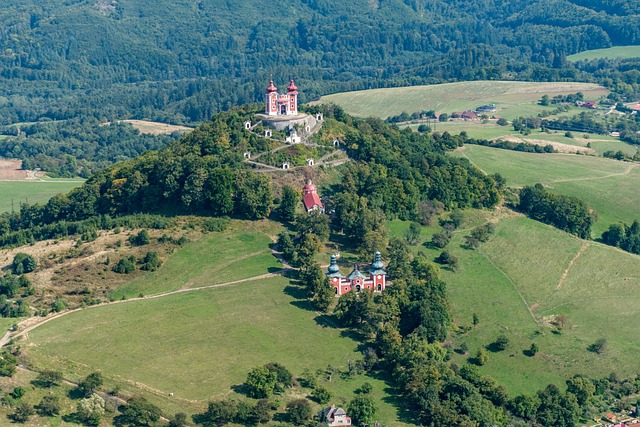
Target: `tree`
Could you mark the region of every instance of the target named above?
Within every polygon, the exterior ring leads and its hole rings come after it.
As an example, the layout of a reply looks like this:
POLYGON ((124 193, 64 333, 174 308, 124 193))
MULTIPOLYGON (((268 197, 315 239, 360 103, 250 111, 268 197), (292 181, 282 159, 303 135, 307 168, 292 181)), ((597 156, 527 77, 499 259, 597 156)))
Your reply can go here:
POLYGON ((472 321, 474 328, 479 324, 479 318, 477 314, 477 313, 474 312, 472 316, 472 321))
POLYGON ((31 272, 35 270, 37 266, 37 262, 35 258, 31 255, 23 253, 19 253, 14 256, 12 264, 12 270, 14 274, 19 275, 31 272))
POLYGON ((281 202, 279 207, 279 211, 283 219, 290 222, 295 219, 296 208, 299 202, 301 197, 300 192, 296 190, 289 186, 285 185, 282 189, 282 193, 281 202))
POLYGON ((377 412, 377 408, 372 398, 367 395, 362 395, 354 398, 348 405, 348 413, 352 420, 355 426, 371 425, 377 412))
POLYGON ((325 404, 329 403, 332 397, 332 395, 330 391, 326 388, 320 385, 318 385, 313 391, 312 396, 315 401, 321 404, 325 404))
POLYGON ((62 373, 58 371, 44 371, 39 373, 37 377, 33 382, 34 385, 44 388, 48 388, 59 385, 62 380, 62 373))
POLYGON ((476 354, 475 361, 477 365, 481 366, 486 364, 488 360, 488 356, 486 352, 483 348, 479 348, 476 354))
POLYGON ((415 222, 411 222, 408 229, 405 232, 405 238, 410 245, 414 245, 419 242, 418 241, 420 236, 421 231, 421 227, 419 223, 415 222))
POLYGON ((443 248, 449 243, 451 238, 449 234, 438 232, 440 233, 435 233, 432 237, 431 244, 436 247, 439 248, 443 248))
POLYGON ((567 392, 572 394, 576 396, 577 401, 580 406, 584 406, 594 395, 596 390, 595 386, 592 381, 587 378, 582 376, 577 375, 567 380, 566 379, 567 387, 567 392))
POLYGON ((607 345, 607 340, 604 338, 599 338, 595 343, 591 344, 588 348, 589 351, 594 352, 598 354, 602 354, 606 351, 607 345))
POLYGON ((292 240, 288 232, 284 231, 278 235, 277 246, 278 244, 278 249, 282 254, 282 256, 285 260, 290 261, 294 259, 295 253, 295 248, 292 240))
POLYGON ((549 96, 545 94, 546 95, 543 95, 539 102, 540 105, 543 106, 547 106, 550 104, 550 100, 549 96))
POLYGON ((117 418, 118 425, 143 426, 150 426, 160 419, 161 413, 160 408, 149 402, 144 397, 134 397, 128 401, 126 405, 119 407, 121 414, 117 418))
POLYGON ((103 378, 101 372, 93 372, 84 379, 78 383, 77 389, 83 393, 86 397, 90 397, 98 389, 103 385, 103 378))
POLYGON ((121 274, 129 274, 135 271, 135 266, 131 260, 127 258, 123 258, 119 260, 119 262, 111 269, 115 272, 121 274))
POLYGON ((132 235, 129 239, 130 243, 134 246, 142 246, 150 243, 150 236, 147 230, 143 228, 138 234, 134 235, 132 235))
POLYGON ((187 415, 184 413, 176 413, 169 422, 168 426, 166 427, 185 427, 187 422, 187 415))
POLYGON ((0 355, 0 376, 6 376, 10 377, 14 375, 16 371, 16 369, 18 362, 16 357, 11 354, 7 352, 2 352, 0 355))
POLYGON ((162 265, 162 261, 161 261, 157 252, 148 252, 143 259, 141 269, 147 271, 154 271, 158 269, 162 265))
POLYGON ((325 279, 316 291, 313 301, 315 308, 323 312, 327 312, 333 303, 335 299, 335 292, 333 287, 329 281, 327 277, 325 279))
POLYGON ((312 412, 311 405, 307 399, 302 398, 300 399, 295 399, 287 403, 286 408, 286 413, 288 420, 292 423, 296 425, 301 425, 311 418, 312 412))
POLYGON ((61 406, 58 397, 54 395, 45 395, 40 402, 36 407, 38 413, 42 416, 54 416, 59 414, 61 410, 61 406))
POLYGON ((105 402, 100 396, 94 393, 89 397, 79 401, 77 407, 77 417, 83 422, 89 425, 99 425, 102 417, 105 411, 105 402))
POLYGON ((269 422, 271 418, 272 403, 267 399, 260 399, 256 404, 253 409, 255 421, 262 424, 269 422))
POLYGON ((264 366, 260 366, 251 370, 248 374, 245 383, 247 390, 247 396, 258 399, 270 397, 273 393, 277 380, 277 374, 264 366))
POLYGON ((21 402, 16 408, 14 412, 10 417, 15 421, 21 423, 25 423, 29 420, 30 416, 36 414, 34 409, 29 403, 21 402))
POLYGON ((293 376, 291 372, 285 367, 279 363, 272 362, 264 366, 270 371, 276 373, 276 382, 283 387, 289 388, 293 386, 293 376))
POLYGON ((500 334, 494 342, 493 344, 493 348, 494 348, 498 351, 504 351, 507 347, 509 343, 509 340, 507 336, 503 334, 500 334))
POLYGON ((532 356, 534 356, 538 353, 539 349, 538 345, 536 343, 532 343, 529 350, 529 354, 532 356))

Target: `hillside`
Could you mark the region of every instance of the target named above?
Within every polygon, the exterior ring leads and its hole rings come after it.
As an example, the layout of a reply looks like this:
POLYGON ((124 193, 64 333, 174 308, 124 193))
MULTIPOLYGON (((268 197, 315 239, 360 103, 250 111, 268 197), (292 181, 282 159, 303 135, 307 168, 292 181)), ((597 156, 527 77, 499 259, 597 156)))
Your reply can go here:
POLYGON ((590 79, 589 74, 566 66, 564 57, 584 50, 640 43, 638 8, 609 0, 594 3, 581 0, 455 1, 392 0, 388 1, 348 0, 245 1, 227 2, 217 0, 145 2, 141 0, 81 1, 44 0, 35 4, 18 0, 7 0, 0 14, 3 24, 0 41, 0 108, 1 124, 34 121, 41 118, 66 119, 87 113, 110 120, 129 118, 179 122, 201 122, 229 106, 260 100, 263 88, 271 73, 279 83, 293 75, 304 89, 303 101, 326 93, 368 88, 458 80, 497 79, 505 76, 538 80, 590 79))

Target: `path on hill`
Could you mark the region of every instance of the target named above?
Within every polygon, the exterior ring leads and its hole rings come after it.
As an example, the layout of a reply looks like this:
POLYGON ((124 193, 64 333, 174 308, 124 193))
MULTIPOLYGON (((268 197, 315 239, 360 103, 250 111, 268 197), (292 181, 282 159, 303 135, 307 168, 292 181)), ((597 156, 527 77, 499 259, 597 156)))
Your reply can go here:
POLYGON ((284 264, 284 268, 274 272, 223 283, 191 288, 183 288, 175 290, 147 296, 131 298, 124 300, 120 300, 93 305, 82 308, 78 308, 58 313, 44 318, 30 317, 18 323, 18 331, 8 330, 0 340, 0 348, 4 347, 12 340, 26 335, 31 331, 51 321, 72 313, 116 304, 121 304, 160 298, 183 293, 200 291, 210 289, 235 285, 247 282, 270 278, 282 275, 293 269, 288 264, 284 264), (20 330, 23 325, 25 328, 20 330))
POLYGON ((573 258, 569 262, 568 266, 564 270, 556 287, 556 291, 560 289, 567 278, 571 269, 575 262, 586 250, 589 246, 588 242, 584 241, 579 249, 573 258))

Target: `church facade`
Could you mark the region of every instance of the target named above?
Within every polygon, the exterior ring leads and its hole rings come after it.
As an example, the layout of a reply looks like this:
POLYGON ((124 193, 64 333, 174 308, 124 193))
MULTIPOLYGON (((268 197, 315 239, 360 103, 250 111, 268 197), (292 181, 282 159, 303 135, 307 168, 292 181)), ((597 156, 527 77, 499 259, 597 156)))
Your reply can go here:
POLYGON ((273 80, 271 80, 269 85, 266 89, 265 94, 265 114, 272 116, 293 116, 298 115, 298 91, 293 79, 292 79, 287 89, 287 94, 279 94, 273 80))
POLYGON ((381 292, 385 290, 387 283, 386 274, 381 258, 380 252, 376 252, 372 263, 367 275, 363 274, 359 269, 357 264, 354 264, 354 268, 350 274, 346 276, 342 275, 337 264, 336 256, 332 255, 327 275, 334 289, 336 297, 352 291, 360 292, 364 290, 375 292, 381 292))

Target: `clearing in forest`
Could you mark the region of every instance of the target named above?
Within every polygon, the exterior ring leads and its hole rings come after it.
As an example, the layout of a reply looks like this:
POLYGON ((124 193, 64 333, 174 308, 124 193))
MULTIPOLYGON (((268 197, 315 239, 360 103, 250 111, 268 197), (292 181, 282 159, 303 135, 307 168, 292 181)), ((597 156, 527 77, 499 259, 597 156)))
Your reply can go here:
POLYGON ((497 111, 493 114, 509 119, 521 116, 531 116, 547 110, 553 110, 555 106, 541 106, 536 103, 545 94, 550 97, 580 92, 584 94, 585 99, 596 99, 609 93, 604 87, 595 84, 570 82, 554 83, 507 81, 472 81, 420 86, 377 89, 340 93, 324 96, 319 101, 325 103, 334 103, 344 108, 347 113, 361 117, 371 116, 385 118, 406 112, 411 113, 434 109, 438 113, 451 113, 455 111, 473 110, 485 104, 496 104, 497 111))
POLYGON ((640 45, 632 45, 628 46, 618 46, 609 48, 590 50, 567 56, 568 61, 590 60, 604 58, 618 59, 631 58, 640 58, 640 45))

